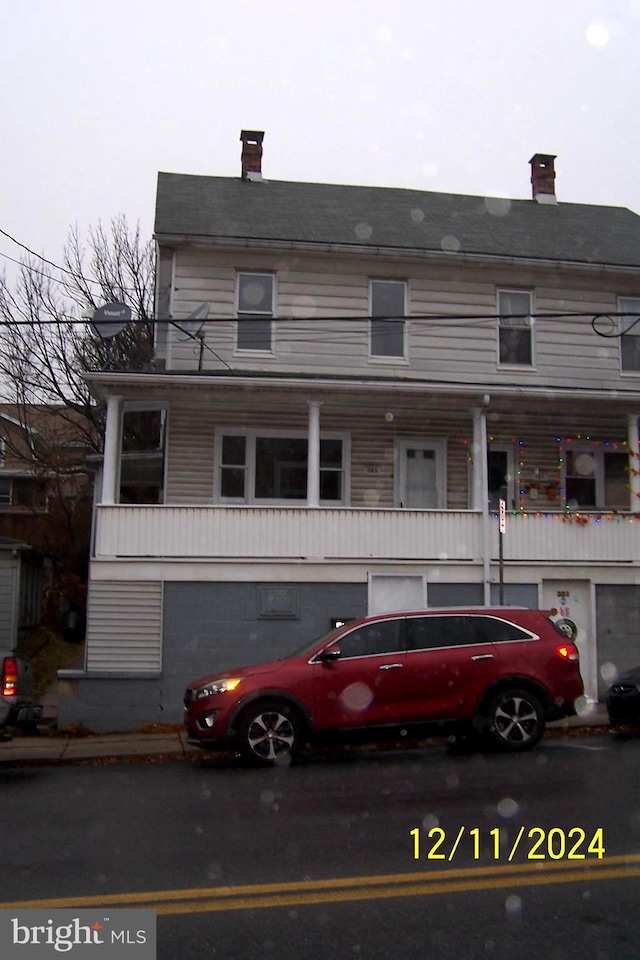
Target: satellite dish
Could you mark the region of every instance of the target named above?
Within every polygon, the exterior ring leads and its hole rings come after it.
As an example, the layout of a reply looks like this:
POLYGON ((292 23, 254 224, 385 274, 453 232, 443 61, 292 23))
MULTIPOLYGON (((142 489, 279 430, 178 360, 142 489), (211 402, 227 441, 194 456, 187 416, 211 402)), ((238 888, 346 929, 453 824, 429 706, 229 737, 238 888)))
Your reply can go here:
POLYGON ((130 321, 132 316, 130 307, 122 303, 117 302, 113 303, 108 303, 100 307, 94 312, 91 323, 93 329, 102 339, 107 339, 117 335, 124 330, 130 321))
POLYGON ((202 328, 203 324, 209 313, 209 303, 201 303, 185 320, 174 320, 173 324, 184 333, 192 337, 196 336, 202 328))

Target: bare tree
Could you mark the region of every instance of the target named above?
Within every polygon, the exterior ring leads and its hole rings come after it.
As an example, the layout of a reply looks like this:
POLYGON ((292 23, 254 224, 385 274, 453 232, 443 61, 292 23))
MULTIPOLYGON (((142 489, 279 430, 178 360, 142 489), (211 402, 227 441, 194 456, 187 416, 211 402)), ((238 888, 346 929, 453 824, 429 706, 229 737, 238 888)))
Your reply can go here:
POLYGON ((60 416, 81 434, 88 447, 96 451, 100 450, 104 412, 91 396, 83 376, 83 371, 111 369, 142 370, 150 363, 153 351, 153 327, 152 318, 155 271, 153 243, 142 241, 138 227, 131 231, 123 214, 112 220, 108 231, 102 224, 90 229, 86 246, 82 241, 76 227, 71 230, 64 252, 64 264, 57 270, 32 258, 24 261, 13 289, 4 277, 0 279, 0 376, 6 398, 26 410, 30 405, 53 404, 60 406, 60 416), (82 322, 82 314, 90 313, 106 302, 125 302, 132 310, 132 323, 114 338, 102 339, 87 322, 82 322))
POLYGON ((2 430, 4 456, 22 464, 39 492, 33 509, 40 517, 34 531, 40 532, 41 545, 63 569, 77 564, 88 546, 89 522, 85 503, 90 484, 86 455, 101 452, 105 411, 89 391, 83 372, 101 370, 144 370, 150 365, 153 353, 153 302, 155 271, 153 244, 140 237, 139 227, 131 230, 124 215, 119 215, 105 228, 101 223, 90 229, 85 243, 75 227, 70 232, 60 267, 32 256, 24 260, 14 283, 0 277, 0 390, 6 401, 4 409, 17 428, 2 430), (123 302, 131 308, 132 322, 116 336, 103 340, 85 318, 106 302, 123 302), (47 517, 42 508, 42 490, 48 499, 47 517))

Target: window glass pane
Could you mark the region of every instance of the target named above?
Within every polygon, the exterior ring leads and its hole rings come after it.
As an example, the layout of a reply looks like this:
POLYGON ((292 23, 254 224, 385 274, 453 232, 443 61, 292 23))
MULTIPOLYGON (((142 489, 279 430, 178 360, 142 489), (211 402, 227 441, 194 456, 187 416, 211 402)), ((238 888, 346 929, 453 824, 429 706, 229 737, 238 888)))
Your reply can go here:
POLYGON ((240 274, 238 278, 238 307, 239 313, 262 313, 271 314, 273 310, 273 277, 268 275, 240 274))
POLYGON ((165 456, 164 458, 166 413, 164 409, 142 411, 124 410, 122 422, 122 434, 119 503, 154 504, 163 503, 165 456))
POLYGON ((322 467, 328 467, 333 466, 342 468, 342 440, 338 439, 321 439, 320 444, 320 459, 322 467))
POLYGON ((237 348, 243 350, 248 350, 271 351, 272 347, 272 318, 246 317, 239 316, 237 323, 237 348))
POLYGON ((408 650, 429 649, 477 643, 478 639, 471 624, 466 616, 460 615, 456 616, 437 616, 407 619, 407 646, 408 650))
POLYGON ((335 471, 321 470, 320 475, 320 499, 324 501, 342 501, 342 475, 341 471, 335 471))
POLYGON ((307 496, 307 440, 292 438, 269 438, 257 437, 256 442, 256 460, 255 493, 256 499, 285 499, 305 500, 307 496))
POLYGON ((335 645, 341 650, 342 658, 379 655, 401 651, 400 625, 402 621, 392 619, 358 628, 351 633, 339 639, 335 645))
POLYGON ((629 508, 630 501, 629 482, 629 459, 626 453, 604 451, 604 506, 610 507, 629 508))
POLYGON ((405 282, 389 281, 372 281, 371 286, 372 306, 371 313, 372 317, 403 318, 405 311, 405 282))
POLYGON ((621 345, 621 362, 622 370, 640 372, 640 298, 619 298, 619 312, 634 314, 637 310, 637 316, 620 317, 621 345))
POLYGON ((399 320, 390 320, 372 319, 371 324, 371 356, 404 357, 404 322, 399 320))
POLYGON ((531 325, 531 296, 528 292, 506 291, 499 291, 499 303, 500 325, 506 327, 522 327, 529 328, 531 325))
POLYGON ((507 291, 500 291, 498 295, 498 305, 500 317, 499 326, 499 339, 500 363, 522 365, 532 365, 531 299, 530 294, 525 292, 507 291))
POLYGON ((246 473, 243 468, 227 467, 223 467, 221 475, 221 496, 224 498, 245 499, 245 479, 246 473))
POLYGON ((621 338, 621 355, 622 369, 626 371, 632 371, 636 372, 640 371, 640 335, 623 335, 621 338))
POLYGON ((597 503, 596 498, 596 481, 595 460, 591 452, 585 451, 568 450, 565 457, 566 469, 566 495, 567 505, 573 508, 584 507, 595 507, 597 503))
POLYGON ((404 331, 405 327, 403 318, 405 313, 405 282, 387 281, 371 281, 371 355, 400 357, 404 357, 404 331))
POLYGON ((238 436, 224 435, 222 443, 222 461, 224 465, 244 465, 246 461, 246 438, 243 436, 238 436))
POLYGON ((530 638, 530 635, 519 627, 515 625, 499 619, 490 617, 471 617, 470 621, 473 625, 479 637, 482 641, 491 643, 525 639, 530 638))
POLYGON ((499 337, 500 351, 500 363, 507 364, 526 365, 530 366, 532 363, 531 331, 527 330, 512 328, 505 328, 501 326, 499 337))
POLYGON ((0 478, 0 503, 5 504, 11 504, 12 500, 12 482, 10 478, 0 478))

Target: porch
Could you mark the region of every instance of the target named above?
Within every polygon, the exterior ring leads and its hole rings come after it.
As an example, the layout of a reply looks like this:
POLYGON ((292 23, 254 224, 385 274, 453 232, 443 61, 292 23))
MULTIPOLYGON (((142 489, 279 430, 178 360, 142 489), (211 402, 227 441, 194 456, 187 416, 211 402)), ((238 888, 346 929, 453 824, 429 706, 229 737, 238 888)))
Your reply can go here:
MULTIPOLYGON (((286 506, 115 505, 97 505, 93 559, 205 559, 301 561, 445 562, 479 564, 499 560, 499 534, 497 518, 478 511, 286 506)), ((503 544, 504 559, 508 563, 601 563, 640 565, 640 516, 620 513, 516 513, 508 515, 503 544)))

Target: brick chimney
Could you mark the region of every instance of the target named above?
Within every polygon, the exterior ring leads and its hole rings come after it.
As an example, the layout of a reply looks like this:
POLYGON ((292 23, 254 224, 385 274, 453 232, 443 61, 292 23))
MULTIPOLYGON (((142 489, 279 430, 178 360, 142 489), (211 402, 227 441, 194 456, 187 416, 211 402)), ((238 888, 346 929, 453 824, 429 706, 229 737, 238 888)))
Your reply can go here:
POLYGON ((557 199, 555 193, 555 171, 554 166, 556 155, 536 154, 530 159, 531 171, 532 198, 539 203, 553 204, 557 204, 557 199))
POLYGON ((262 159, 262 143, 264 136, 264 132, 256 131, 242 130, 240 138, 242 142, 242 153, 241 157, 242 175, 242 180, 261 181, 262 177, 261 163, 262 159))

